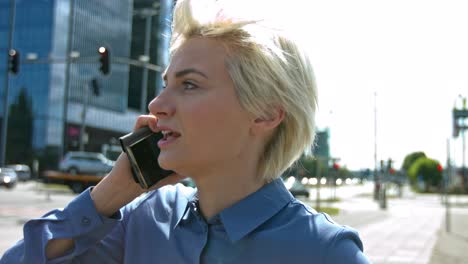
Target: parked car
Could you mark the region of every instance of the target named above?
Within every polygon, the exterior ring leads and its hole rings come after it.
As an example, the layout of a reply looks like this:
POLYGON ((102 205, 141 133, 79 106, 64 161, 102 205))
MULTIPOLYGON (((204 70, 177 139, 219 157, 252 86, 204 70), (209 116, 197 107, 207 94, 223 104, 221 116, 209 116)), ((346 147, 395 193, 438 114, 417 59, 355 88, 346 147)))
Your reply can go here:
POLYGON ((24 164, 11 164, 13 165, 9 165, 6 167, 13 169, 16 173, 19 181, 27 181, 31 179, 31 171, 29 166, 24 164))
POLYGON ((5 167, 1 167, 0 170, 0 185, 5 186, 8 188, 13 188, 16 184, 18 180, 16 172, 13 169, 5 167))
POLYGON ((293 196, 297 197, 301 196, 309 198, 310 194, 309 190, 301 183, 299 181, 295 181, 289 190, 293 195, 293 196))
POLYGON ((294 197, 298 197, 301 196, 309 198, 310 195, 309 190, 298 180, 294 178, 296 177, 290 177, 286 180, 283 180, 284 183, 286 187, 291 193, 294 197))
POLYGON ((108 173, 112 168, 115 162, 105 157, 102 153, 92 152, 78 152, 68 152, 62 160, 59 165, 59 169, 64 172, 67 172, 71 174, 82 174, 103 175, 108 173))

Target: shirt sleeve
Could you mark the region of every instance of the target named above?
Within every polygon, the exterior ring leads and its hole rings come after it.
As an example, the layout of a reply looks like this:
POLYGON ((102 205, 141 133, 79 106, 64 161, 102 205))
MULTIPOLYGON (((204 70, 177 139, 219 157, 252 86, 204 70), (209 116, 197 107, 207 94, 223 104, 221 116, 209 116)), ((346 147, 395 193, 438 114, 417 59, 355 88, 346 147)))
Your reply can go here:
POLYGON ((0 264, 21 263, 120 263, 123 257, 123 236, 122 215, 120 211, 110 218, 104 217, 98 214, 90 195, 90 189, 87 189, 68 204, 66 208, 53 210, 40 218, 30 220, 23 227, 24 239, 17 242, 13 247, 8 250, 0 260, 0 264), (49 239, 74 238, 74 247, 64 256, 48 261, 45 255, 45 249, 49 239))
POLYGON ((325 263, 330 264, 337 264, 341 263, 354 264, 369 264, 371 263, 368 259, 363 252, 363 246, 361 241, 356 231, 347 227, 340 230, 336 235, 333 241, 328 250, 325 263))

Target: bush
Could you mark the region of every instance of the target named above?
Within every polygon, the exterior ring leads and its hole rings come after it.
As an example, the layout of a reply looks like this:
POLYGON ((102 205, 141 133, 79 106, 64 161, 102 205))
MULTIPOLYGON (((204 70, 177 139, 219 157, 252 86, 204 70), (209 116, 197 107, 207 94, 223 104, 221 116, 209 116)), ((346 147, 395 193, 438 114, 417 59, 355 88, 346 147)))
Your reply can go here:
POLYGON ((408 174, 410 181, 413 186, 418 187, 418 184, 421 180, 424 184, 424 191, 428 192, 432 189, 439 187, 442 181, 442 172, 438 170, 439 161, 434 160, 426 157, 421 157, 415 161, 408 170, 408 174))
POLYGON ((425 153, 420 151, 418 152, 414 152, 407 155, 404 159, 403 165, 402 166, 402 170, 406 172, 408 171, 415 162, 417 160, 422 157, 426 158, 427 157, 425 153))

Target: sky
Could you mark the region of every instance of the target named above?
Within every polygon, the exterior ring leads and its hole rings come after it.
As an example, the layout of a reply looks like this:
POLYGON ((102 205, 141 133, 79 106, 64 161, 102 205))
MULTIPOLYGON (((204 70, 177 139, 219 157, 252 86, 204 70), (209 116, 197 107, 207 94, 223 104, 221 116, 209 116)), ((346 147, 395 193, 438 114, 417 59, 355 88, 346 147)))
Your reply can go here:
POLYGON ((395 167, 400 168, 405 156, 413 151, 423 151, 430 157, 446 165, 448 152, 455 164, 462 165, 462 140, 452 138, 452 110, 455 104, 461 108, 461 97, 468 97, 468 2, 448 0, 429 1, 415 0, 396 0, 388 1, 368 0, 338 1, 334 0, 320 1, 299 1, 292 11, 286 11, 288 22, 301 25, 295 29, 307 48, 315 71, 319 95, 317 127, 330 129, 330 143, 331 155, 340 159, 340 164, 351 169, 373 168, 375 141, 377 146, 377 160, 394 160, 395 167), (446 150, 449 141, 451 151, 446 150), (374 130, 375 118, 378 124, 374 130))

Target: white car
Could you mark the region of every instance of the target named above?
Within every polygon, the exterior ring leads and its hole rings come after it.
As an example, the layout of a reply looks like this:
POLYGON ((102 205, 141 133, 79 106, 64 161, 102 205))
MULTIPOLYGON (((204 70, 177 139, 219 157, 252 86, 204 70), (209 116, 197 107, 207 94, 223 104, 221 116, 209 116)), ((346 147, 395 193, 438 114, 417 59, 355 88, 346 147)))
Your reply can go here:
POLYGON ((27 181, 31 179, 31 170, 29 166, 24 164, 12 164, 14 165, 9 165, 6 167, 13 169, 16 173, 19 181, 27 181))
POLYGON ((12 169, 11 168, 1 167, 0 170, 0 185, 2 185, 10 189, 11 188, 13 188, 16 184, 18 180, 16 172, 12 169))
POLYGON ((60 162, 59 167, 60 170, 72 174, 81 174, 102 175, 107 174, 112 168, 115 162, 107 158, 101 153, 91 152, 80 152, 69 152, 65 155, 64 159, 60 162))

